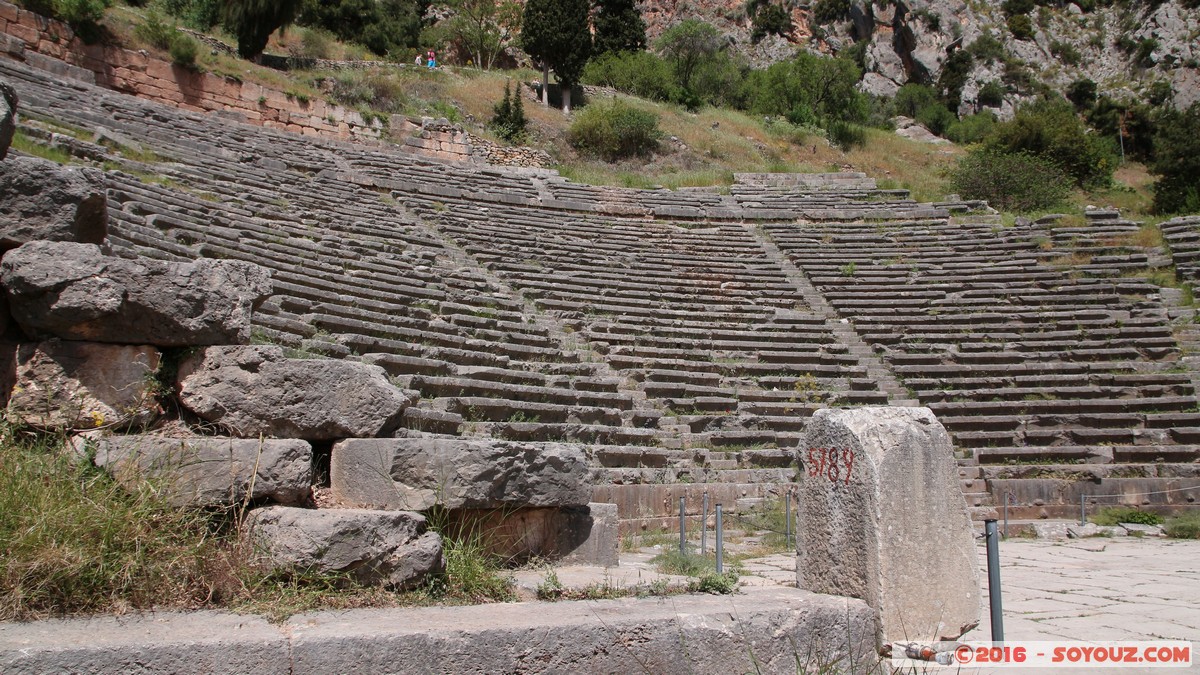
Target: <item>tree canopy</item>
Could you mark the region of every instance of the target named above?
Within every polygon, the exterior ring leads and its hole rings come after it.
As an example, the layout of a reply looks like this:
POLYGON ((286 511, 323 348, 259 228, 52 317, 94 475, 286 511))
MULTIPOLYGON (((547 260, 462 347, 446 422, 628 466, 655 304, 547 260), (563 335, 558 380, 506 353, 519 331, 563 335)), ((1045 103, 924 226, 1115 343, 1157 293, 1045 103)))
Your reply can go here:
POLYGON ((674 68, 681 86, 685 89, 691 89, 693 75, 705 61, 711 59, 724 49, 726 43, 725 39, 715 27, 710 24, 694 19, 686 19, 665 31, 656 42, 656 48, 674 68))
POLYGON ((223 10, 223 24, 238 40, 238 52, 243 58, 252 59, 261 55, 267 44, 270 36, 276 30, 290 25, 296 15, 300 5, 300 0, 227 0, 223 10))
POLYGON ((594 25, 594 54, 599 55, 610 53, 629 52, 644 50, 647 44, 646 25, 633 0, 595 0, 596 10, 593 21, 594 25))
POLYGON ((522 25, 521 46, 529 56, 542 64, 544 70, 553 69, 563 89, 564 109, 570 110, 570 87, 577 83, 592 52, 592 39, 589 21, 590 8, 588 0, 528 0, 525 6, 522 25))

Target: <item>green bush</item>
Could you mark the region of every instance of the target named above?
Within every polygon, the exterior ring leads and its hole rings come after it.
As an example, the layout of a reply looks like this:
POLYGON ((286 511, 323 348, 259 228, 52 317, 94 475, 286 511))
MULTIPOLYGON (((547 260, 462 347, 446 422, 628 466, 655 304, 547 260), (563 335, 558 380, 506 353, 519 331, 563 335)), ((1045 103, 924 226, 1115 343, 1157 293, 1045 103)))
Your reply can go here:
POLYGON ((1074 179, 1080 187, 1087 189, 1107 186, 1117 162, 1109 142, 1096 134, 1089 133, 1085 125, 1075 113, 1072 105, 1064 99, 1042 99, 1018 109, 1012 120, 999 124, 985 143, 990 150, 1007 153, 1026 153, 1040 156, 1052 162, 1074 179))
POLYGON ((69 25, 81 39, 88 43, 98 41, 102 33, 99 23, 110 4, 110 0, 21 0, 20 4, 27 9, 38 14, 63 21, 69 25))
POLYGON ((826 129, 829 141, 838 148, 845 150, 866 146, 866 129, 860 125, 842 120, 830 120, 826 125, 826 129))
POLYGON ((134 34, 157 49, 169 50, 178 32, 174 25, 164 20, 160 14, 151 10, 146 16, 144 22, 135 27, 134 34))
POLYGON ((586 84, 609 87, 642 98, 661 101, 677 101, 680 92, 670 65, 661 58, 649 51, 606 53, 590 61, 583 71, 581 81, 586 84))
POLYGON ((1183 539, 1200 539, 1200 512, 1194 511, 1167 519, 1164 525, 1164 533, 1169 537, 1183 539))
POLYGON ((1069 43, 1056 40, 1050 44, 1051 53, 1063 63, 1068 65, 1075 66, 1081 62, 1082 57, 1078 49, 1069 43))
POLYGON ((1015 39, 1025 41, 1033 40, 1035 36, 1033 22, 1028 15, 1019 14, 1009 17, 1006 22, 1008 28, 1015 39))
POLYGON ((1126 523, 1148 525, 1157 525, 1163 522, 1162 517, 1156 514, 1138 509, 1134 507, 1119 506, 1103 508, 1089 519, 1093 523, 1104 526, 1112 526, 1121 523, 1126 523))
POLYGON ((1097 84, 1090 79, 1083 78, 1074 81, 1069 85, 1066 91, 1066 96, 1075 106, 1078 110, 1085 110, 1094 106, 1097 100, 1097 84))
POLYGON ((658 128, 658 115, 637 109, 622 101, 614 99, 607 102, 599 102, 588 106, 578 114, 568 130, 567 139, 571 146, 583 153, 598 156, 609 162, 629 157, 649 155, 657 149, 661 134, 658 128))
POLYGON ((169 47, 169 52, 173 64, 185 68, 194 69, 196 66, 196 58, 199 50, 198 43, 188 35, 178 34, 169 47))
POLYGON ((812 6, 812 21, 817 25, 825 25, 848 18, 850 12, 851 4, 850 0, 816 0, 812 6))
POLYGON ((330 95, 333 100, 343 106, 362 109, 363 108, 384 113, 397 113, 403 111, 408 102, 408 98, 400 81, 385 71, 375 70, 369 71, 349 70, 340 72, 334 75, 330 95))
POLYGON ((984 84, 980 89, 977 96, 978 103, 985 106, 994 107, 998 107, 1003 104, 1005 92, 1003 85, 998 81, 993 80, 984 84))
POLYGON ((293 55, 308 59, 331 59, 333 43, 336 38, 331 32, 320 28, 309 28, 303 31, 300 40, 300 50, 293 55))
POLYGON ((963 118, 951 124, 946 130, 945 137, 957 144, 968 144, 979 143, 991 133, 997 122, 995 115, 989 111, 983 111, 963 118))
POLYGON ((183 22, 183 24, 195 30, 208 31, 219 23, 221 15, 221 0, 160 0, 162 5, 169 14, 183 22))
POLYGON ((925 106, 917 112, 916 120, 936 135, 943 136, 947 128, 957 120, 957 116, 939 102, 934 102, 925 106))
POLYGON ((1051 208, 1066 198, 1070 181, 1058 167, 1047 159, 1026 153, 1009 153, 980 149, 971 152, 961 159, 951 173, 951 185, 964 199, 985 199, 992 207, 1006 211, 1026 212, 1051 208))
POLYGON ((1006 57, 1007 53, 1003 44, 989 32, 985 32, 967 47, 967 51, 977 60, 989 65, 997 61, 1001 61, 1006 57))
POLYGON ((502 100, 494 106, 493 117, 488 126, 507 142, 519 142, 525 138, 527 121, 524 114, 522 98, 519 87, 514 96, 510 89, 509 83, 506 82, 502 100))
POLYGON ((931 86, 914 83, 909 83, 902 86, 897 92, 893 100, 894 112, 898 115, 903 115, 915 119, 919 111, 929 105, 938 102, 937 93, 931 86))

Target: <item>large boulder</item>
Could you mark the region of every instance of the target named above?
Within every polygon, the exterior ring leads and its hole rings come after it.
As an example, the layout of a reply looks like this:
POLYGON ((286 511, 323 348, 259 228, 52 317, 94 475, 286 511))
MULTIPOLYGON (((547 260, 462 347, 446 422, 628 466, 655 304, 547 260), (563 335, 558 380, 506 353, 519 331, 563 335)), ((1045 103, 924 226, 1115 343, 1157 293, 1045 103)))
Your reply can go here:
POLYGON ((450 509, 491 509, 503 507, 570 507, 587 505, 592 497, 586 457, 578 446, 558 443, 532 443, 460 438, 396 438, 392 439, 351 439, 335 444, 331 457, 330 477, 332 498, 348 506, 411 510, 425 510, 437 504, 450 509))
POLYGON ((797 572, 798 587, 816 592, 859 598, 878 611, 885 641, 932 641, 957 638, 978 623, 981 598, 975 535, 961 490, 949 435, 928 408, 865 407, 845 410, 817 410, 807 428, 801 463, 797 572))
POLYGON ((154 379, 162 355, 151 346, 131 346, 55 340, 36 344, 20 344, 16 350, 16 383, 7 407, 7 416, 11 422, 48 430, 85 430, 103 427, 120 429, 145 426, 153 422, 161 412, 156 397, 157 384, 154 379))
POLYGON ((6 82, 0 82, 0 160, 4 160, 15 133, 15 121, 18 98, 13 88, 6 82))
POLYGON ((377 511, 358 509, 327 509, 315 510, 275 506, 252 510, 245 521, 251 539, 274 567, 286 569, 298 569, 326 573, 347 573, 359 583, 383 585, 394 588, 408 588, 418 585, 429 575, 444 570, 441 537, 433 532, 425 532, 426 519, 419 514, 400 511, 377 511))
POLYGON ((97 169, 65 167, 41 158, 13 156, 0 164, 0 251, 11 249, 27 242, 41 240, 64 242, 102 243, 107 233, 106 193, 102 173, 97 169))
POLYGON ((327 359, 286 359, 281 348, 274 346, 222 346, 205 348, 184 361, 179 368, 179 399, 184 406, 202 418, 220 426, 234 435, 246 437, 266 436, 326 440, 375 437, 391 432, 398 424, 404 410, 416 401, 416 395, 406 393, 391 384, 382 368, 361 363, 327 359))
POLYGON ((26 333, 37 338, 57 337, 72 340, 165 346, 184 346, 249 343, 251 310, 272 291, 268 271, 248 262, 203 259, 192 262, 168 262, 144 258, 130 259, 103 255, 96 245, 40 241, 26 244, 5 254, 0 266, 0 281, 7 290, 13 316, 26 333))
POLYGON ((143 480, 151 480, 163 490, 173 504, 184 506, 219 506, 240 504, 248 500, 268 500, 283 504, 304 504, 311 498, 312 450, 307 442, 290 439, 251 440, 214 437, 175 438, 147 435, 128 435, 74 440, 77 451, 91 457, 95 465, 106 470, 123 484, 134 485, 143 480))

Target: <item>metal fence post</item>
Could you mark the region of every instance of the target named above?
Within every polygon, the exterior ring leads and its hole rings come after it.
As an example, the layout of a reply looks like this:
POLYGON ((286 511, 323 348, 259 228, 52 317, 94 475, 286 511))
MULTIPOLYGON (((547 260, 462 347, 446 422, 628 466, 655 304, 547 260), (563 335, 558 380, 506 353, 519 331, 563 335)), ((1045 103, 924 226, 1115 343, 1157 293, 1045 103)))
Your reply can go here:
POLYGON ((708 494, 706 491, 703 495, 702 520, 701 528, 700 549, 701 556, 706 553, 707 524, 708 510, 708 494))
POLYGON ((679 497, 679 551, 681 556, 686 553, 685 511, 685 497, 679 497))
POLYGON ((715 529, 716 535, 715 549, 716 559, 716 571, 719 575, 723 573, 723 561, 722 518, 722 505, 718 503, 715 508, 716 514, 716 525, 715 529))
POLYGON ((792 540, 791 535, 792 529, 791 492, 789 489, 785 495, 785 545, 790 549, 792 540))
POLYGON ((1005 493, 1004 497, 1003 512, 1003 518, 1004 522, 1003 535, 1005 539, 1009 538, 1008 521, 1009 523, 1008 512, 1009 500, 1011 496, 1011 493, 1005 493))
POLYGON ((1086 495, 1081 494, 1080 499, 1080 526, 1082 527, 1086 525, 1086 495))
POLYGON ((986 538, 989 598, 992 642, 1004 642, 999 555, 998 534, 995 519, 986 519, 985 524, 985 534, 986 538))

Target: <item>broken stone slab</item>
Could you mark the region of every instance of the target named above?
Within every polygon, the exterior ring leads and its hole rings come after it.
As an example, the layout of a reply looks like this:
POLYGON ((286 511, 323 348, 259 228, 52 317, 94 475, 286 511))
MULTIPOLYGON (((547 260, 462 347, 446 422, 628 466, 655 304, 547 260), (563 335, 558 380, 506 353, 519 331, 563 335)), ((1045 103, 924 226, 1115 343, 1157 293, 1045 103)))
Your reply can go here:
POLYGON ((1165 535, 1162 527, 1157 525, 1149 525, 1134 523, 1118 523, 1118 527, 1122 529, 1127 535, 1134 536, 1152 536, 1161 537, 1165 535))
POLYGON ((586 456, 579 446, 559 443, 529 443, 493 440, 450 438, 396 438, 392 439, 349 439, 335 444, 332 451, 330 473, 332 497, 347 506, 410 510, 424 510, 439 504, 448 509, 489 509, 503 507, 569 507, 587 505, 592 497, 586 456))
POLYGON ((12 314, 23 330, 32 337, 130 344, 149 344, 164 347, 249 343, 250 319, 254 307, 271 293, 270 275, 263 267, 240 261, 202 259, 192 262, 168 262, 145 258, 129 259, 103 255, 98 246, 90 244, 39 241, 26 244, 5 254, 0 264, 0 279, 8 293, 12 314))
POLYGON ((28 242, 42 240, 61 242, 103 243, 107 233, 106 193, 102 173, 96 169, 67 167, 40 158, 15 156, 0 163, 0 251, 6 251, 28 242))
POLYGON ((327 573, 347 573, 359 583, 399 588, 410 588, 419 584, 429 575, 440 573, 444 568, 441 537, 435 532, 425 532, 426 520, 421 514, 402 511, 383 511, 360 509, 304 509, 282 506, 271 506, 251 511, 246 520, 247 530, 252 540, 273 566, 327 573))
POLYGON ((153 379, 161 360, 159 350, 149 346, 134 346, 52 340, 47 342, 21 344, 16 348, 15 385, 8 403, 7 416, 10 422, 45 430, 85 430, 99 428, 128 429, 148 426, 162 413, 156 398, 157 384, 153 379))
POLYGON ((381 367, 353 362, 327 359, 287 359, 279 346, 213 346, 204 349, 182 361, 178 373, 179 399, 182 405, 202 418, 218 425, 236 436, 254 438, 259 436, 321 440, 376 437, 390 432, 397 427, 404 411, 417 400, 416 393, 402 391, 391 384, 381 367))
MULTIPOLYGON (((1102 526, 1089 522, 1082 526, 1076 525, 1071 525, 1066 528, 1065 537, 1074 539, 1100 537, 1126 536, 1126 532, 1123 528, 1112 526, 1102 526)), ((1041 531, 1035 528, 1039 537, 1043 537, 1041 531)))
POLYGON ((175 438, 149 435, 127 435, 72 439, 75 449, 124 485, 136 485, 139 481, 150 480, 163 490, 171 503, 180 506, 216 506, 241 504, 248 500, 268 500, 283 504, 304 504, 309 500, 312 480, 312 448, 306 441, 291 439, 271 439, 261 440, 212 437, 175 438))
POLYGON ((15 90, 6 82, 0 82, 0 161, 5 159, 15 133, 15 122, 18 100, 15 90))
POLYGON ((797 569, 798 587, 816 592, 860 598, 879 612, 883 641, 932 641, 957 638, 979 622, 980 584, 974 532, 962 494, 949 434, 928 408, 871 407, 817 410, 810 421, 799 458, 801 463, 797 569))

